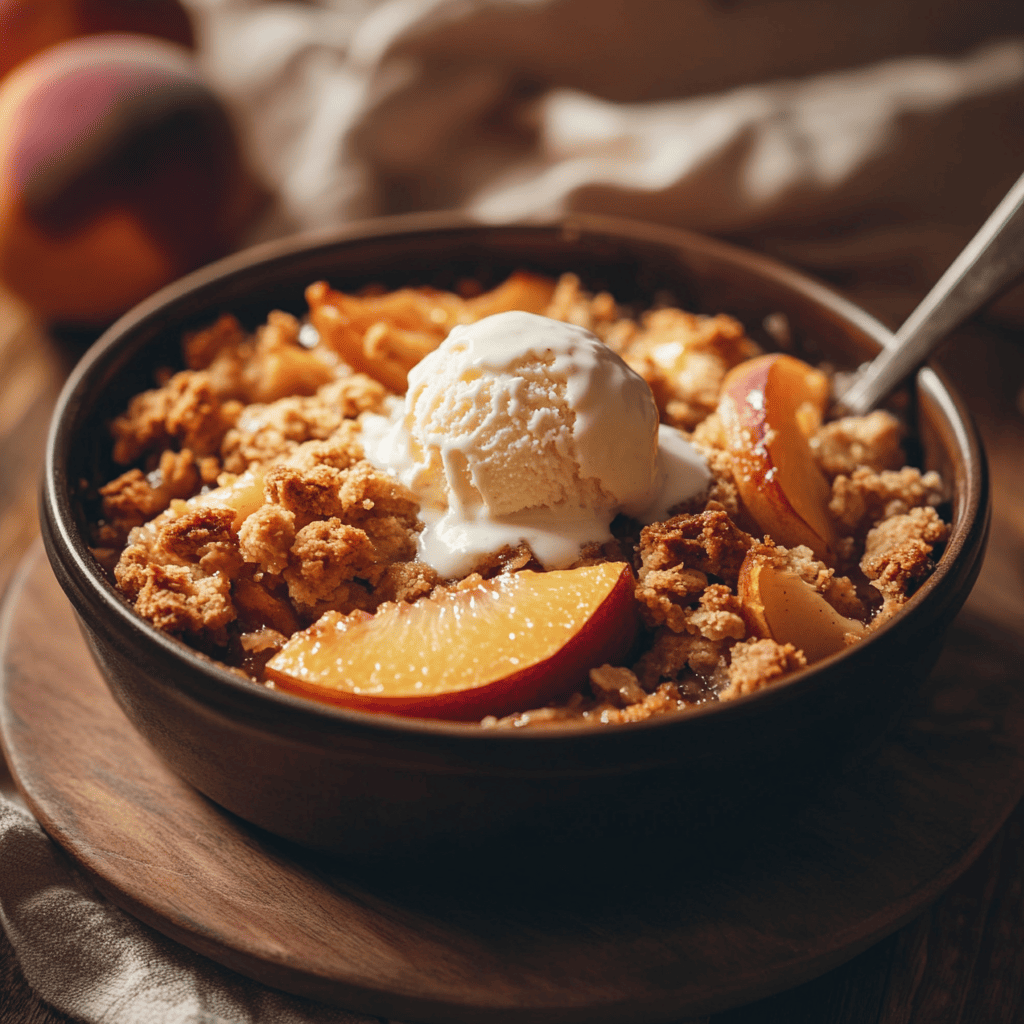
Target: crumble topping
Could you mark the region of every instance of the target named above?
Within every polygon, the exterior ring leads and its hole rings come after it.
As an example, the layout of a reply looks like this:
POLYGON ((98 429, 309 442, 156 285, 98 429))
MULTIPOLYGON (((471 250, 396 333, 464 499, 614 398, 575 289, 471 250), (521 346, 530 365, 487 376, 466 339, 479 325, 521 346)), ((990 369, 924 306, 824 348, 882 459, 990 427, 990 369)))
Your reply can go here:
POLYGON ((931 556, 936 546, 946 541, 950 529, 930 505, 911 508, 906 514, 897 514, 882 520, 870 530, 866 538, 864 555, 860 563, 861 570, 883 597, 883 605, 875 620, 876 625, 894 615, 935 567, 931 556))
POLYGON ((650 383, 664 421, 681 428, 691 430, 713 411, 717 405, 721 385, 727 371, 739 363, 758 354, 761 350, 746 335, 744 328, 737 320, 727 315, 703 316, 668 307, 643 315, 640 329, 622 347, 621 356, 650 383))
POLYGON ((98 487, 94 550, 128 600, 148 620, 260 681, 265 663, 294 634, 325 616, 371 615, 386 603, 407 602, 538 565, 526 544, 486 556, 464 579, 446 580, 416 558, 420 507, 408 488, 364 459, 359 423, 361 413, 385 413, 411 365, 442 341, 451 326, 496 312, 508 303, 589 328, 649 382, 663 421, 681 429, 707 460, 714 477, 708 493, 666 520, 643 527, 624 519, 610 542, 586 546, 576 566, 620 560, 632 565, 642 633, 630 664, 594 667, 587 688, 557 705, 481 721, 488 728, 540 727, 569 720, 594 725, 630 722, 755 693, 808 664, 803 650, 749 633, 740 584, 741 567, 751 551, 806 583, 841 615, 874 629, 897 613, 931 571, 950 530, 935 509, 946 499, 940 476, 904 464, 899 420, 885 411, 818 425, 808 440, 814 459, 831 486, 830 514, 839 538, 835 566, 823 564, 806 546, 786 548, 761 535, 740 496, 716 405, 728 370, 761 351, 735 319, 661 308, 633 317, 607 293, 589 295, 571 273, 556 282, 520 273, 488 293, 467 281, 459 294, 417 288, 345 297, 321 282, 308 288, 309 322, 276 310, 251 334, 229 313, 183 339, 183 370, 165 372, 111 423, 113 460, 125 470, 98 487))
POLYGON ((757 639, 739 643, 733 648, 728 669, 728 683, 719 695, 719 700, 730 700, 757 692, 791 672, 806 666, 806 657, 790 643, 780 644, 771 639, 757 639))
POLYGON ((820 468, 830 480, 842 474, 849 476, 861 466, 879 472, 898 469, 904 465, 904 457, 900 442, 899 422, 890 414, 880 410, 875 410, 862 417, 848 416, 823 424, 809 441, 820 468))

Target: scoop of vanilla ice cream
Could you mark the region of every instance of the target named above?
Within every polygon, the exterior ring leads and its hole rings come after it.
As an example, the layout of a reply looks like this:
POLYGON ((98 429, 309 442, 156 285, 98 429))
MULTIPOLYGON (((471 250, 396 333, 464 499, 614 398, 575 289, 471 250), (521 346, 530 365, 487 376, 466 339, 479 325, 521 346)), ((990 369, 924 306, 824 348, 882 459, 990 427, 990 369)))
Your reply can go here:
POLYGON ((658 411, 648 384, 594 335, 581 327, 525 312, 510 311, 454 328, 445 341, 411 370, 404 407, 386 432, 363 428, 367 457, 395 473, 419 496, 425 528, 420 537, 420 557, 448 577, 467 572, 481 556, 526 541, 545 568, 559 568, 577 560, 582 544, 609 539, 611 519, 620 511, 637 517, 665 500, 665 470, 659 455, 658 411))
POLYGON ((649 386, 605 345, 584 328, 525 312, 513 311, 493 315, 473 324, 456 327, 443 344, 410 371, 406 423, 417 468, 412 485, 470 516, 483 512, 498 518, 529 509, 587 509, 602 512, 648 501, 656 468, 657 410, 649 386))

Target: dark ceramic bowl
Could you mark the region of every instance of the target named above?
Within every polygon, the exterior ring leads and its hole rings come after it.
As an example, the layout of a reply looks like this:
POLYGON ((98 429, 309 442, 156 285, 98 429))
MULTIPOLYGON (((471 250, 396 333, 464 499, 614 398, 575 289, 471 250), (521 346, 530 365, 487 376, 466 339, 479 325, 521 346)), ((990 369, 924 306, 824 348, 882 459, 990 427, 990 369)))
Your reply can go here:
POLYGON ((943 633, 965 599, 980 568, 989 515, 985 458, 968 414, 948 384, 931 368, 920 372, 910 403, 920 464, 939 470, 951 489, 952 536, 935 571, 899 616, 864 641, 751 697, 637 724, 592 729, 568 726, 535 731, 490 731, 433 721, 398 719, 321 705, 250 684, 140 619, 108 581, 88 549, 86 482, 106 481, 118 472, 110 462, 107 423, 136 392, 150 386, 155 367, 180 363, 180 335, 228 309, 253 328, 273 308, 304 312, 303 287, 321 277, 343 290, 371 283, 449 285, 467 275, 492 285, 518 267, 554 274, 571 269, 592 289, 607 288, 620 300, 645 304, 667 292, 687 310, 732 313, 771 348, 761 325, 769 314, 784 313, 799 351, 850 368, 870 357, 892 337, 881 324, 828 289, 766 258, 684 232, 583 215, 556 224, 491 227, 458 219, 420 216, 357 225, 323 238, 290 240, 251 250, 195 273, 139 306, 108 331, 81 362, 63 393, 50 435, 42 507, 44 538, 53 569, 76 610, 90 649, 127 717, 178 773, 224 808, 284 838, 360 859, 508 842, 544 847, 625 836, 632 843, 642 830, 710 828, 718 819, 748 814, 861 756, 887 731, 939 654, 943 633))

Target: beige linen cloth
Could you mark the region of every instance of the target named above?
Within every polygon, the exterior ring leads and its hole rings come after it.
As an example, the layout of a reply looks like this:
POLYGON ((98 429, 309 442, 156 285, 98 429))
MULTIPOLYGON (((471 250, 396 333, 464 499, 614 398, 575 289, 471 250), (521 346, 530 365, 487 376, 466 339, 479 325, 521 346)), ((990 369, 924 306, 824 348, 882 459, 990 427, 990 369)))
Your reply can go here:
MULTIPOLYGON (((895 323, 903 318, 1024 169, 1024 4, 965 4, 940 0, 475 0, 322 0, 318 3, 192 0, 204 70, 234 112, 245 147, 270 196, 252 239, 331 226, 356 217, 416 209, 459 208, 491 222, 585 210, 627 215, 731 237, 829 277, 895 323)), ((9 800, 0 803, 0 918, 29 983, 44 1001, 90 1024, 279 1024, 369 1020, 267 990, 184 950, 107 904, 74 870, 28 815, 9 800)), ((1010 318, 1024 308, 1012 296, 999 309, 1010 318)))

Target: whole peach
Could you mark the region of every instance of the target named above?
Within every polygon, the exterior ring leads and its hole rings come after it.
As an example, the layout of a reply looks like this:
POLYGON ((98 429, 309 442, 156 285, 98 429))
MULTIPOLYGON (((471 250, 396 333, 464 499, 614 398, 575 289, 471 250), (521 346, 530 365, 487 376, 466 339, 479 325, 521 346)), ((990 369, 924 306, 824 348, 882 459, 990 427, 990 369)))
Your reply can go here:
POLYGON ((0 281, 45 318, 72 324, 102 325, 168 281, 230 249, 244 219, 247 176, 228 115, 195 69, 186 49, 142 36, 94 36, 56 45, 23 64, 0 85, 0 281))
POLYGON ((0 0, 0 78, 6 76, 15 66, 49 46, 87 34, 122 32, 156 36, 190 47, 194 44, 192 26, 188 15, 178 0, 49 0, 0 0))

